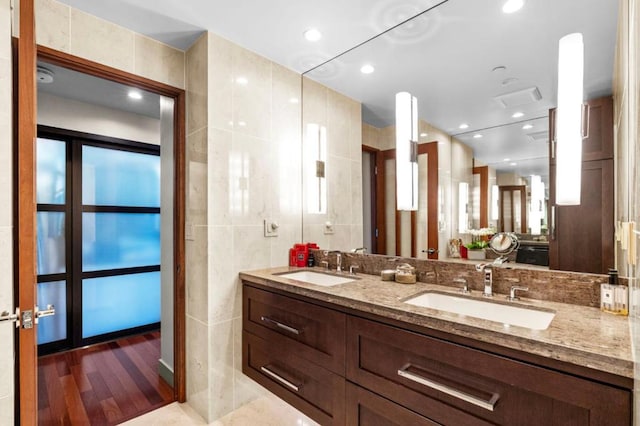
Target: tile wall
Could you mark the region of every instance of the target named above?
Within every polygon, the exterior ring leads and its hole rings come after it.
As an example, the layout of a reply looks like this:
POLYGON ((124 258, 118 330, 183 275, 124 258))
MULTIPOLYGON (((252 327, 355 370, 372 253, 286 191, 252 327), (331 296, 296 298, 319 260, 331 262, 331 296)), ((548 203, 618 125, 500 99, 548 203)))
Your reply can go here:
MULTIPOLYGON (((12 76, 11 29, 11 19, 10 0, 0 0, 0 102, 3 106, 0 111, 0 203, 3 207, 0 211, 0 268, 3 272, 0 276, 0 311, 9 310, 13 307, 13 265, 12 256, 13 252, 12 187, 12 76)), ((10 323, 0 323, 0 385, 0 425, 13 425, 14 364, 13 351, 13 333, 14 329, 10 323)))
POLYGON ((327 187, 327 214, 309 214, 306 209, 303 218, 303 230, 304 240, 314 242, 324 249, 338 249, 346 251, 362 246, 363 237, 362 204, 362 123, 360 103, 307 78, 303 78, 303 128, 312 123, 327 127, 327 158, 326 165, 327 187), (326 233, 325 222, 330 222, 333 228, 333 233, 326 233))
POLYGON ((301 240, 301 151, 300 132, 301 76, 287 69, 213 34, 209 33, 201 37, 187 52, 187 227, 191 236, 187 241, 187 257, 195 260, 187 269, 187 357, 188 401, 199 414, 210 421, 222 416, 266 392, 241 373, 241 284, 238 278, 238 271, 286 265, 289 247, 301 240), (278 237, 264 237, 264 219, 279 224, 278 237))

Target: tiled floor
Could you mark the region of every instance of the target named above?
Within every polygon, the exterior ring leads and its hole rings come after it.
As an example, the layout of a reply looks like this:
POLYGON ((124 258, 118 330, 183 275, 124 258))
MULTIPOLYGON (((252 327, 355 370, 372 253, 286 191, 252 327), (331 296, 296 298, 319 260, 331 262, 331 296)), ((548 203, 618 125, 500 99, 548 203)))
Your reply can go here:
MULTIPOLYGON (((318 426, 318 424, 276 397, 272 396, 266 396, 258 399, 213 422, 209 426, 318 426)), ((122 424, 128 426, 175 425, 185 426, 206 425, 205 421, 187 404, 173 403, 122 424)))

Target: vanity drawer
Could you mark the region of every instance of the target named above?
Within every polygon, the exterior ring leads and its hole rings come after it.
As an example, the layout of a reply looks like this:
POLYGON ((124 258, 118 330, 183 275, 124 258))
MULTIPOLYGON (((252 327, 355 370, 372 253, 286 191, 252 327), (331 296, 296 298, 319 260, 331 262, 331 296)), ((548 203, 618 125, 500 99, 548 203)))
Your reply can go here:
POLYGON ((286 346, 275 345, 245 331, 243 335, 243 373, 250 377, 263 386, 322 425, 345 425, 345 378, 306 361, 298 356, 286 346))
POLYGON ((627 391, 460 345, 356 317, 349 317, 347 324, 347 379, 396 402, 438 423, 449 425, 480 425, 484 424, 523 425, 561 424, 566 425, 629 425, 631 421, 631 393, 627 391))
POLYGON ((244 285, 243 290, 243 329, 251 333, 269 340, 274 346, 287 347, 300 357, 344 376, 346 314, 342 313, 313 304, 244 285))
POLYGON ((346 399, 347 403, 346 413, 347 419, 346 426, 404 426, 408 425, 415 426, 437 426, 440 425, 423 416, 351 383, 347 382, 347 395, 346 399))

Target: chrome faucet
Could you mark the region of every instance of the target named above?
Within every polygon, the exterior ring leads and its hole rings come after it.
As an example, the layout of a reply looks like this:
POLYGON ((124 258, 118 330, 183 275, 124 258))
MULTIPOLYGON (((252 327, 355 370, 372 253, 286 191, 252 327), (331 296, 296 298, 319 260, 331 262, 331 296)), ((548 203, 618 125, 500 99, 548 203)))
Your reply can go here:
POLYGON ((520 299, 515 292, 520 291, 528 291, 529 289, 528 287, 518 286, 511 286, 510 289, 510 293, 508 297, 507 296, 507 300, 512 301, 516 301, 520 299))
POLYGON ((492 288, 492 265, 488 264, 481 263, 476 265, 476 270, 484 273, 484 289, 482 295, 484 297, 493 297, 492 288))
POLYGON ((341 265, 342 260, 342 256, 340 251, 336 250, 335 251, 331 251, 327 253, 330 255, 331 254, 336 254, 336 264, 337 264, 336 268, 336 272, 342 272, 342 263, 341 265))

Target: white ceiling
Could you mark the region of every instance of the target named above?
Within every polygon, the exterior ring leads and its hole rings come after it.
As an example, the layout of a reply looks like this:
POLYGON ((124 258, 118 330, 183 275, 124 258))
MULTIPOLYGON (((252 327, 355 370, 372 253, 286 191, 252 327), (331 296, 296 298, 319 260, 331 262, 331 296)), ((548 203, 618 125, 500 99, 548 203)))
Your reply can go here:
POLYGON ((253 0, 109 0, 61 0, 67 4, 185 50, 206 29, 298 72, 310 71, 306 75, 363 103, 363 120, 379 127, 394 124, 394 93, 405 90, 418 97, 420 117, 470 145, 476 158, 501 170, 513 170, 512 162, 527 173, 547 175, 546 140, 532 142, 526 134, 546 130, 548 109, 556 105, 557 44, 560 37, 571 32, 583 32, 585 45, 585 99, 611 94, 618 2, 614 0, 528 0, 522 10, 510 15, 502 14, 503 0, 325 0, 321 1, 253 0), (517 108, 502 108, 492 97, 533 86, 539 89, 543 99, 517 108), (324 36, 320 42, 310 43, 303 38, 303 32, 310 27, 318 27, 324 36), (428 12, 360 46, 363 42, 432 7, 428 12), (363 63, 371 63, 377 69, 373 74, 363 75, 358 71, 363 63), (510 117, 517 109, 526 115, 516 120, 510 117), (521 126, 529 122, 535 125, 535 129, 523 131, 521 126), (483 139, 472 139, 473 131, 481 131, 483 139), (491 72, 496 66, 506 66, 505 72, 491 72), (463 122, 471 126, 464 131, 457 127, 463 122), (507 86, 501 83, 508 78, 517 79, 507 86), (337 56, 319 68, 313 68, 337 56))

